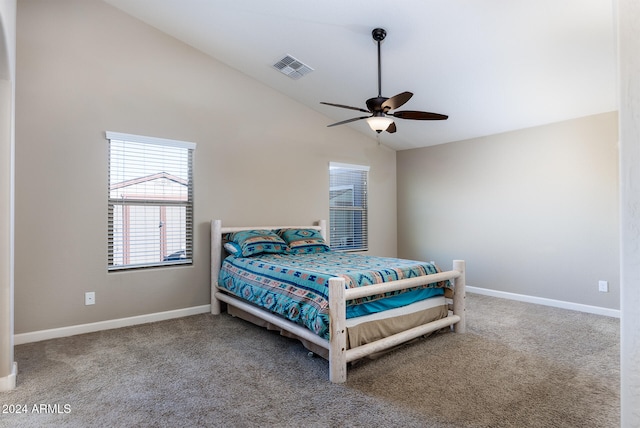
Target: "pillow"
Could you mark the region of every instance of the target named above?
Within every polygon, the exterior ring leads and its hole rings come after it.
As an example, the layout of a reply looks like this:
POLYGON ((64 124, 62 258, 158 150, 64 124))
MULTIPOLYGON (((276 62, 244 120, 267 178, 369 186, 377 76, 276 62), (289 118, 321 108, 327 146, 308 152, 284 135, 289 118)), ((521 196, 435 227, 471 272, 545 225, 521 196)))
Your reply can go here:
POLYGON ((319 231, 312 229, 283 229, 279 231, 279 233, 287 244, 289 248, 289 252, 295 254, 318 253, 330 251, 330 248, 325 241, 319 231))
POLYGON ((240 254, 237 256, 247 257, 258 254, 265 253, 286 253, 288 249, 285 241, 274 232, 269 230, 248 230, 230 234, 230 241, 236 244, 240 247, 240 254))
POLYGON ((224 245, 225 250, 231 255, 236 256, 241 256, 242 252, 240 245, 235 242, 228 242, 224 243, 224 245))

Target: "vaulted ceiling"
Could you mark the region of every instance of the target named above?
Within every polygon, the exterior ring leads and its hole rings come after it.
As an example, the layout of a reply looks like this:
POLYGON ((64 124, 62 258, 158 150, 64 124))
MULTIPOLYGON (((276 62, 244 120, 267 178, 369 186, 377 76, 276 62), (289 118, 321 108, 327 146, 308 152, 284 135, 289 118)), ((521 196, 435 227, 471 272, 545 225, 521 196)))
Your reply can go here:
MULTIPOLYGON (((269 86, 326 116, 328 124, 364 115, 356 111, 321 105, 323 101, 365 108, 365 100, 378 95, 377 48, 370 32, 377 27, 385 28, 388 37, 381 43, 382 65, 382 95, 388 97, 410 90, 415 96, 398 110, 417 110, 447 114, 447 121, 420 121, 396 119, 397 133, 380 133, 380 142, 397 150, 440 144, 617 110, 616 41, 613 0, 450 0, 446 1, 422 0, 383 1, 377 0, 334 0, 312 1, 290 0, 104 0, 110 4, 269 86), (296 80, 277 71, 273 65, 288 54, 309 66, 313 71, 296 80)), ((373 138, 378 138, 363 119, 346 125, 373 138)), ((247 107, 242 115, 264 114, 247 107)))

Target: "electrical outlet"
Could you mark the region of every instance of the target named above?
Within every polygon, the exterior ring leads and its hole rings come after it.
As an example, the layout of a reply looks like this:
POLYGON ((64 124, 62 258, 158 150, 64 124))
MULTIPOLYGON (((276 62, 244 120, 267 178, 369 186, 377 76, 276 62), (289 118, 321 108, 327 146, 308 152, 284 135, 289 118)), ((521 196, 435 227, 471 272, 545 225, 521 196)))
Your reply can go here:
POLYGON ((608 292, 608 281, 600 280, 598 284, 599 290, 601 292, 608 292))
POLYGON ((86 292, 85 295, 85 305, 94 305, 95 303, 95 292, 86 292))

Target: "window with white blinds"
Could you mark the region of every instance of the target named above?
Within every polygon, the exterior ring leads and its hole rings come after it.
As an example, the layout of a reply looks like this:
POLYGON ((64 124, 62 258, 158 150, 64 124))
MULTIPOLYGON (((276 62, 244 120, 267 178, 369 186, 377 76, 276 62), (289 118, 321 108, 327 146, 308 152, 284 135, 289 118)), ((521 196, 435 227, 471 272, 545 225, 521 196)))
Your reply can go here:
POLYGON ((196 147, 195 143, 111 132, 106 132, 109 143, 108 189, 108 270, 115 270, 192 263, 193 245, 193 153, 196 147))
POLYGON ((367 191, 369 167, 331 162, 329 167, 330 183, 329 199, 330 203, 330 245, 332 249, 346 251, 363 251, 368 249, 368 229, 367 220, 368 216, 367 199, 367 191))

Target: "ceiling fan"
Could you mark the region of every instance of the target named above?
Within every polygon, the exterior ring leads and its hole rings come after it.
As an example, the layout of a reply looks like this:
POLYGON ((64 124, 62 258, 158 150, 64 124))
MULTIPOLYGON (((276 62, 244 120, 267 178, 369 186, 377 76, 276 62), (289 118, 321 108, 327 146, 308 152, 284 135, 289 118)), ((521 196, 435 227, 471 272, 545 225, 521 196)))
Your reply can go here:
POLYGON ((328 125, 330 127, 344 124, 364 119, 366 119, 370 127, 378 133, 385 131, 392 133, 396 133, 396 127, 395 123, 391 117, 414 120, 446 120, 448 116, 442 114, 410 110, 389 112, 403 105, 414 95, 410 92, 403 92, 390 98, 383 97, 381 94, 381 74, 380 43, 386 38, 386 31, 381 28, 375 28, 372 32, 373 39, 377 42, 378 60, 378 96, 367 100, 366 103, 367 109, 339 104, 324 102, 320 102, 322 104, 364 112, 372 114, 369 116, 362 116, 342 121, 328 125))

